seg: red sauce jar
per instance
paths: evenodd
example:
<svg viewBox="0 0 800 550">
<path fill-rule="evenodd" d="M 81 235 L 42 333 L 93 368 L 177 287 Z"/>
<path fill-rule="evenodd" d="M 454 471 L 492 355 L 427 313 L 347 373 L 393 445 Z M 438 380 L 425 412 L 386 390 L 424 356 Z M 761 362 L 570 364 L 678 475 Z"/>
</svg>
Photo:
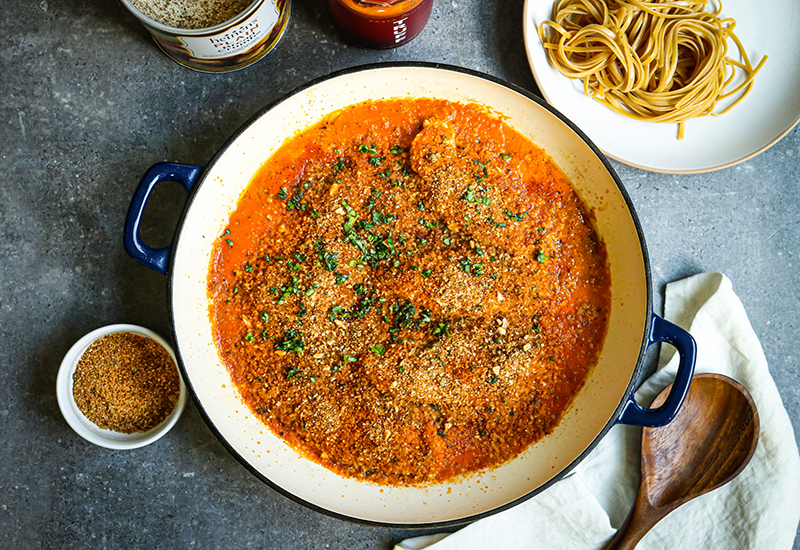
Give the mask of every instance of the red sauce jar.
<svg viewBox="0 0 800 550">
<path fill-rule="evenodd" d="M 385 49 L 394 48 L 407 43 L 417 36 L 426 25 L 432 10 L 433 0 L 328 0 L 329 7 L 335 22 L 348 39 L 357 45 L 374 49 Z"/>
</svg>

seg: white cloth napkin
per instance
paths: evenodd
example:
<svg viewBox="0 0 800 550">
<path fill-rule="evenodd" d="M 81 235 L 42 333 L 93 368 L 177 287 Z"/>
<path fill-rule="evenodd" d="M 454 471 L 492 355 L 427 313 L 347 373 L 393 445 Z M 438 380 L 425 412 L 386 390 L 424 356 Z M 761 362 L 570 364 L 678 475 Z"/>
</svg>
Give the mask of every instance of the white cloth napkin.
<svg viewBox="0 0 800 550">
<path fill-rule="evenodd" d="M 696 373 L 713 372 L 729 375 L 748 389 L 758 408 L 760 420 L 760 437 L 755 455 L 742 473 L 728 484 L 679 507 L 660 522 L 640 541 L 636 550 L 759 549 L 791 549 L 800 517 L 800 458 L 791 423 L 769 371 L 764 353 L 729 279 L 718 273 L 704 273 L 667 285 L 664 317 L 690 331 L 697 342 L 698 352 Z M 396 546 L 394 550 L 465 550 L 469 549 L 536 550 L 601 550 L 625 519 L 633 505 L 639 485 L 641 428 L 616 425 L 597 447 L 570 475 L 539 495 L 511 509 L 476 522 L 453 534 L 409 539 Z M 636 392 L 637 400 L 647 406 L 674 378 L 678 360 L 672 347 L 663 346 L 658 369 Z"/>
</svg>

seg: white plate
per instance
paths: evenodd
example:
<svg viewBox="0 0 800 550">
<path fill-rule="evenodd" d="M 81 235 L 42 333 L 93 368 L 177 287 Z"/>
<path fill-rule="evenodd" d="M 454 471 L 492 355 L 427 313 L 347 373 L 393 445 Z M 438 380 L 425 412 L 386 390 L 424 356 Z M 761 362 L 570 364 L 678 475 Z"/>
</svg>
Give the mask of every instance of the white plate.
<svg viewBox="0 0 800 550">
<path fill-rule="evenodd" d="M 750 0 L 723 0 L 722 16 L 735 18 L 737 23 L 735 30 L 754 66 L 767 54 L 768 59 L 756 77 L 749 94 L 743 101 L 722 117 L 709 116 L 687 121 L 684 141 L 677 140 L 677 124 L 657 124 L 634 120 L 617 113 L 585 95 L 581 81 L 566 78 L 548 63 L 537 30 L 539 24 L 551 17 L 553 2 L 549 0 L 526 0 L 524 8 L 524 39 L 529 62 L 535 79 L 544 98 L 576 124 L 610 157 L 632 166 L 656 172 L 677 173 L 692 173 L 712 171 L 739 163 L 762 152 L 786 135 L 800 120 L 800 0 L 773 0 L 769 2 L 754 2 Z M 739 52 L 730 40 L 729 51 L 731 56 Z"/>
</svg>

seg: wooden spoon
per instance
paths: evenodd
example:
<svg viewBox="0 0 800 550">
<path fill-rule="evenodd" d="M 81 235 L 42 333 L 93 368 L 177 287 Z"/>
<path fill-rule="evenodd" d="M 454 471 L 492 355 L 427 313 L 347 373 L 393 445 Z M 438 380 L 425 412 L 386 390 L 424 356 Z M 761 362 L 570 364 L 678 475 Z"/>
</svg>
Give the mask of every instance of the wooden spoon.
<svg viewBox="0 0 800 550">
<path fill-rule="evenodd" d="M 759 431 L 758 413 L 752 398 L 745 388 L 728 377 L 716 374 L 700 374 L 693 377 L 686 399 L 675 418 L 666 426 L 644 429 L 642 439 L 642 479 L 634 509 L 605 549 L 631 550 L 653 526 L 675 508 L 728 482 L 743 470 L 755 452 Z M 670 385 L 654 401 L 652 407 L 661 406 L 669 393 Z"/>
</svg>

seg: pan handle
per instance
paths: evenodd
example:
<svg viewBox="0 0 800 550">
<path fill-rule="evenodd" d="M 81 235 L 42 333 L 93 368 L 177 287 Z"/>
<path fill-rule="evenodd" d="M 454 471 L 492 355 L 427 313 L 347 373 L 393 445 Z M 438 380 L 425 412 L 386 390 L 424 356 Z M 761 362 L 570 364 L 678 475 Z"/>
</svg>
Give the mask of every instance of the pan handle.
<svg viewBox="0 0 800 550">
<path fill-rule="evenodd" d="M 648 346 L 660 342 L 665 342 L 675 347 L 680 357 L 678 368 L 673 386 L 665 402 L 657 408 L 645 409 L 636 402 L 632 391 L 616 422 L 622 424 L 649 427 L 658 427 L 669 423 L 677 413 L 684 400 L 687 393 L 693 376 L 697 352 L 695 340 L 688 332 L 674 324 L 654 314 L 652 320 Z"/>
<path fill-rule="evenodd" d="M 164 181 L 175 181 L 182 184 L 189 194 L 199 179 L 203 168 L 197 166 L 163 162 L 151 166 L 140 182 L 135 192 L 126 217 L 123 239 L 125 248 L 129 255 L 135 260 L 163 274 L 167 272 L 168 264 L 172 249 L 172 243 L 167 247 L 159 249 L 154 249 L 146 245 L 141 239 L 140 230 L 144 210 L 152 192 L 158 184 Z"/>
</svg>

